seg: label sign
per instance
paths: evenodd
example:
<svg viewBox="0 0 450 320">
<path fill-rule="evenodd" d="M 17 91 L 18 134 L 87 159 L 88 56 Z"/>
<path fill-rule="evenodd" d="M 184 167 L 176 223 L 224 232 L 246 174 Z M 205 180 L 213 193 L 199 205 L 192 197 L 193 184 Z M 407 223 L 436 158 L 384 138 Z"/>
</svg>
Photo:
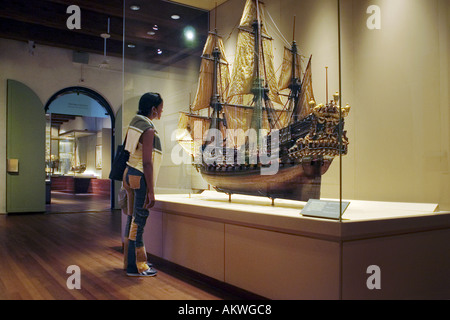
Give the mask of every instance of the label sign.
<svg viewBox="0 0 450 320">
<path fill-rule="evenodd" d="M 318 200 L 310 199 L 304 208 L 300 213 L 304 216 L 323 218 L 339 220 L 341 216 L 339 212 L 340 208 L 340 201 L 330 201 Z M 342 215 L 346 210 L 351 202 L 342 202 Z"/>
</svg>

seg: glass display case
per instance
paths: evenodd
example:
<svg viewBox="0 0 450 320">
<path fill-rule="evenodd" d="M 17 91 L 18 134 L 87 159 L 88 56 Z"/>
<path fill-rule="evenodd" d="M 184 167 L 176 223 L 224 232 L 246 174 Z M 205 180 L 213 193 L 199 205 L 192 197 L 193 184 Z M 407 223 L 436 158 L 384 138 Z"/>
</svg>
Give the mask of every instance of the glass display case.
<svg viewBox="0 0 450 320">
<path fill-rule="evenodd" d="M 123 122 L 124 131 L 137 109 L 140 96 L 149 90 L 161 93 L 164 99 L 164 112 L 161 120 L 155 122 L 163 142 L 164 159 L 157 185 L 160 193 L 200 193 L 206 190 L 214 190 L 229 195 L 238 194 L 267 197 L 274 203 L 278 199 L 299 200 L 299 209 L 310 199 L 331 198 L 341 200 L 340 169 L 342 157 L 347 155 L 349 142 L 345 130 L 345 119 L 351 110 L 349 106 L 340 106 L 339 58 L 337 29 L 337 7 L 310 2 L 295 4 L 296 12 L 306 10 L 313 13 L 302 19 L 292 12 L 292 4 L 280 5 L 276 2 L 229 1 L 213 10 L 214 14 L 197 10 L 198 18 L 192 22 L 191 33 L 181 31 L 169 38 L 163 26 L 153 31 L 153 25 L 149 23 L 148 43 L 134 44 L 125 27 L 124 94 L 125 99 Z M 125 26 L 133 26 L 137 16 L 145 15 L 146 7 L 141 6 L 139 12 L 131 9 L 131 3 L 125 3 Z M 137 62 L 128 58 L 147 48 L 155 52 L 147 52 L 153 59 L 151 63 Z M 186 56 L 155 45 L 169 47 L 177 45 L 181 42 L 185 44 Z M 162 11 L 181 10 L 173 4 Z M 324 19 L 314 20 L 316 12 L 322 15 Z M 139 78 L 135 72 L 140 67 Z M 212 139 L 207 134 L 217 134 Z M 239 6 L 242 10 L 232 9 Z"/>
<path fill-rule="evenodd" d="M 75 166 L 75 155 L 76 155 L 75 151 L 76 145 L 73 139 L 67 137 L 64 139 L 58 139 L 59 143 L 59 173 L 63 175 L 67 175 L 70 171 L 73 175 L 75 173 L 73 169 Z"/>
<path fill-rule="evenodd" d="M 196 29 L 198 47 L 169 52 L 185 34 L 180 26 L 177 34 L 166 34 L 164 28 L 148 20 L 148 39 L 136 44 L 126 30 L 152 8 L 140 6 L 138 14 L 131 1 L 125 1 L 123 134 L 137 110 L 139 99 L 145 92 L 160 92 L 164 100 L 164 114 L 155 124 L 162 140 L 164 159 L 156 185 L 157 202 L 150 214 L 150 230 L 146 243 L 149 253 L 232 285 L 275 299 L 362 299 L 448 296 L 448 281 L 441 281 L 449 265 L 448 250 L 450 196 L 449 155 L 450 2 L 441 0 L 264 0 L 227 0 L 210 9 L 203 28 Z M 370 290 L 365 275 L 379 265 L 391 289 Z M 131 59 L 144 52 L 156 59 L 146 62 Z M 161 6 L 161 12 L 169 16 L 176 7 Z M 275 272 L 265 281 L 268 269 Z M 411 262 L 421 268 L 410 268 Z"/>
<path fill-rule="evenodd" d="M 190 156 L 183 153 L 176 140 L 176 131 L 181 111 L 188 111 L 196 90 L 203 46 L 208 33 L 208 27 L 209 11 L 201 10 L 163 1 L 157 2 L 158 10 L 169 19 L 169 24 L 158 24 L 149 17 L 149 12 L 155 8 L 153 3 L 141 3 L 138 8 L 133 7 L 134 3 L 125 0 L 124 19 L 125 23 L 124 50 L 124 101 L 122 117 L 122 137 L 126 136 L 125 131 L 130 121 L 137 114 L 139 99 L 146 92 L 159 92 L 164 100 L 164 111 L 161 119 L 154 122 L 163 145 L 164 158 L 156 186 L 161 193 L 188 193 L 208 189 L 208 185 L 204 182 L 193 167 L 189 164 Z M 146 35 L 139 41 L 133 36 L 138 25 Z M 190 29 L 183 31 L 181 25 L 186 23 L 182 19 L 190 19 Z M 192 36 L 192 40 L 185 37 L 185 31 Z M 179 19 L 169 18 L 175 14 L 179 15 Z M 180 28 L 175 27 L 180 24 Z"/>
<path fill-rule="evenodd" d="M 276 199 L 286 198 L 306 202 L 310 199 L 339 201 L 343 210 L 350 201 L 383 201 L 397 203 L 428 203 L 449 210 L 448 139 L 448 3 L 444 1 L 380 1 L 374 4 L 369 1 L 267 1 L 263 3 L 239 0 L 229 0 L 203 15 L 199 9 L 198 19 L 193 22 L 196 40 L 188 45 L 194 33 L 166 34 L 163 26 L 155 26 L 149 20 L 147 42 L 137 44 L 125 34 L 123 131 L 136 111 L 140 96 L 149 90 L 161 93 L 166 103 L 162 119 L 155 122 L 163 142 L 164 161 L 156 187 L 164 193 L 200 192 L 204 190 L 216 190 L 229 194 L 248 194 Z M 253 155 L 240 149 L 237 140 L 249 142 L 249 129 L 263 130 L 269 138 L 250 164 Z M 205 163 L 205 157 L 207 129 L 215 129 L 227 146 L 213 146 L 222 158 L 210 158 L 210 163 Z M 133 4 L 125 2 L 125 25 L 132 29 L 137 15 L 145 15 L 146 7 L 141 7 L 138 14 L 129 7 Z M 178 43 L 182 37 L 185 44 L 186 55 L 170 51 L 170 43 Z M 253 173 L 271 165 L 276 167 L 276 174 L 257 177 Z M 132 57 L 143 56 L 143 51 L 153 58 L 147 63 Z M 266 151 L 271 147 L 279 157 L 275 162 Z M 270 161 L 265 163 L 259 161 L 268 154 Z M 195 135 L 194 126 L 201 131 L 200 137 Z M 236 136 L 239 129 L 245 134 L 241 137 Z M 238 91 L 242 88 L 247 90 L 243 96 Z M 163 9 L 168 14 L 173 5 Z M 249 69 L 249 75 L 238 72 Z"/>
</svg>

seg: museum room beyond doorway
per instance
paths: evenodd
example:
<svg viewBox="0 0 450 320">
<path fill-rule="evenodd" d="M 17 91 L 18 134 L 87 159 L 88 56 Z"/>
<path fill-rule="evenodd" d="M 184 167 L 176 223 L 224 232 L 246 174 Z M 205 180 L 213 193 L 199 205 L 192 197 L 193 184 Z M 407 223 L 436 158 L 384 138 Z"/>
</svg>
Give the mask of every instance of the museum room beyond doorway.
<svg viewBox="0 0 450 320">
<path fill-rule="evenodd" d="M 108 177 L 112 158 L 114 117 L 112 110 L 107 101 L 96 92 L 86 88 L 78 87 L 72 87 L 60 91 L 51 98 L 45 107 L 46 115 L 46 188 L 46 212 L 51 213 L 84 212 L 97 212 L 111 209 L 111 197 L 113 193 L 111 182 Z"/>
</svg>

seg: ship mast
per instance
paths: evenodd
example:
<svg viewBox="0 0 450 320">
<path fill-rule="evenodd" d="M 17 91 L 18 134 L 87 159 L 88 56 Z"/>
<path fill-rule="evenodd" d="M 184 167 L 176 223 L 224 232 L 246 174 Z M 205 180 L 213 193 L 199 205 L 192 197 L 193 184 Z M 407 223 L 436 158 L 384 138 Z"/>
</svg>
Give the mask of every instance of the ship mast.
<svg viewBox="0 0 450 320">
<path fill-rule="evenodd" d="M 220 61 L 220 51 L 217 45 L 217 33 L 215 29 L 214 35 L 215 39 L 215 43 L 214 48 L 212 53 L 213 55 L 214 68 L 213 75 L 213 93 L 211 99 L 211 104 L 210 104 L 213 109 L 213 113 L 211 117 L 211 129 L 215 129 L 219 130 L 219 125 L 220 121 L 219 116 L 222 109 L 222 105 L 220 100 L 220 96 L 218 92 L 217 87 L 218 69 Z"/>
<path fill-rule="evenodd" d="M 214 65 L 213 76 L 213 91 L 211 99 L 211 104 L 209 105 L 213 108 L 213 113 L 211 117 L 211 126 L 210 128 L 218 130 L 220 129 L 219 122 L 220 122 L 219 117 L 220 111 L 222 110 L 222 106 L 220 102 L 220 97 L 218 93 L 217 87 L 218 81 L 217 82 L 218 73 L 218 69 L 220 61 L 220 51 L 217 44 L 217 36 L 218 36 L 216 27 L 217 23 L 217 4 L 216 2 L 215 11 L 215 17 L 214 22 L 215 20 L 214 37 L 214 47 L 212 52 Z"/>
<path fill-rule="evenodd" d="M 294 122 L 298 121 L 299 110 L 299 94 L 301 90 L 302 85 L 299 79 L 296 75 L 297 63 L 297 59 L 296 59 L 298 51 L 297 50 L 296 40 L 293 40 L 291 51 L 292 51 L 292 81 L 290 86 L 291 92 L 289 99 L 294 99 L 294 104 L 292 122 Z"/>
<path fill-rule="evenodd" d="M 265 94 L 268 90 L 263 85 L 263 80 L 260 76 L 260 70 L 261 42 L 261 21 L 259 7 L 259 0 L 255 0 L 256 4 L 257 19 L 253 23 L 253 29 L 255 41 L 254 45 L 255 49 L 255 77 L 252 89 L 252 92 L 254 96 L 254 100 L 255 106 L 253 112 L 252 120 L 251 124 L 251 128 L 256 131 L 258 149 L 259 149 L 260 139 L 260 130 L 262 127 L 262 116 L 263 118 L 262 109 L 263 101 Z"/>
<path fill-rule="evenodd" d="M 294 106 L 292 115 L 291 123 L 298 121 L 299 110 L 299 94 L 301 90 L 302 86 L 300 79 L 300 74 L 296 76 L 297 64 L 297 56 L 298 52 L 297 45 L 295 39 L 295 17 L 294 15 L 293 28 L 293 37 L 291 49 L 292 57 L 292 78 L 290 87 L 291 91 L 289 98 L 294 100 Z"/>
</svg>

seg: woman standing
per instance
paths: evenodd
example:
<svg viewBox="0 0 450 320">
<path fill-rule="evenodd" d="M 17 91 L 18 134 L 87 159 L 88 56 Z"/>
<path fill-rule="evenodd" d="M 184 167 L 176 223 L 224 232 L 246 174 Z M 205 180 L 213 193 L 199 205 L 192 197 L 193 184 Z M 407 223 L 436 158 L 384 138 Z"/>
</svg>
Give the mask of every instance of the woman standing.
<svg viewBox="0 0 450 320">
<path fill-rule="evenodd" d="M 161 97 L 158 93 L 146 93 L 140 98 L 138 113 L 131 121 L 128 128 L 126 136 L 125 149 L 130 152 L 130 157 L 124 174 L 123 185 L 127 192 L 128 202 L 128 218 L 125 232 L 124 255 L 124 265 L 128 276 L 154 276 L 158 273 L 147 261 L 146 251 L 144 246 L 143 237 L 144 228 L 149 214 L 149 209 L 153 207 L 155 202 L 154 188 L 162 158 L 162 153 L 161 142 L 152 120 L 156 119 L 160 119 L 163 111 L 163 101 Z"/>
</svg>

